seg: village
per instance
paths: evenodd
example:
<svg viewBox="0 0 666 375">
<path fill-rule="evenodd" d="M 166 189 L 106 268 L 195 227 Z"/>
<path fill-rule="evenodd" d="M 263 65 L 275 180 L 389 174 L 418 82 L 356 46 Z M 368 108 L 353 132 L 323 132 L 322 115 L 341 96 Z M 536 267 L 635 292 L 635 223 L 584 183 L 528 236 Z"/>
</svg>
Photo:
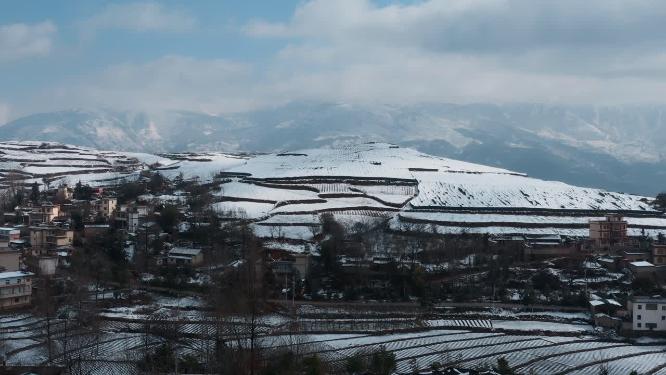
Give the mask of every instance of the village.
<svg viewBox="0 0 666 375">
<path fill-rule="evenodd" d="M 101 322 L 127 327 L 102 330 L 111 336 L 141 331 L 135 324 L 157 321 L 166 326 L 172 320 L 193 337 L 209 341 L 211 326 L 197 334 L 211 319 L 236 320 L 245 327 L 235 335 L 277 337 L 295 333 L 364 334 L 403 334 L 420 330 L 445 329 L 525 335 L 593 336 L 597 339 L 652 344 L 666 338 L 666 301 L 662 287 L 666 281 L 666 237 L 628 236 L 627 223 L 619 213 L 610 213 L 602 220 L 590 220 L 588 238 L 572 238 L 555 234 L 447 235 L 393 233 L 384 226 L 348 228 L 336 221 L 334 214 L 322 214 L 311 241 L 303 243 L 285 240 L 277 230 L 264 237 L 256 237 L 247 218 L 209 210 L 214 185 L 179 179 L 170 180 L 155 172 L 144 172 L 139 180 L 105 187 L 92 187 L 80 184 L 49 189 L 36 185 L 16 189 L 6 196 L 0 224 L 0 306 L 5 322 L 28 320 L 40 334 L 12 337 L 21 324 L 3 324 L 3 362 L 20 367 L 82 365 L 81 352 L 66 340 L 69 331 L 99 331 Z M 444 361 L 421 354 L 397 356 L 398 370 L 432 369 L 432 364 L 463 365 L 473 364 L 461 356 Z M 131 363 L 158 362 L 153 351 L 166 345 L 179 354 L 183 349 L 160 333 L 151 332 L 151 336 Z M 493 368 L 490 353 L 474 366 Z M 55 325 L 47 330 L 35 320 Z M 199 353 L 185 358 L 196 364 Z M 649 355 L 655 350 L 627 355 Z M 115 359 L 114 366 L 128 363 Z"/>
</svg>

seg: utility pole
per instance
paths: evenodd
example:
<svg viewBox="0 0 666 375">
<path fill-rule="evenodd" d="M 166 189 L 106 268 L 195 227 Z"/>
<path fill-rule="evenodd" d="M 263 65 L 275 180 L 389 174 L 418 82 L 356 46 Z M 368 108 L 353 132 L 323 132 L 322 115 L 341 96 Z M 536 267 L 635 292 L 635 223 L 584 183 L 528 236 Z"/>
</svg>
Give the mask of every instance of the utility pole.
<svg viewBox="0 0 666 375">
<path fill-rule="evenodd" d="M 295 314 L 295 276 L 292 272 L 292 309 Z"/>
</svg>

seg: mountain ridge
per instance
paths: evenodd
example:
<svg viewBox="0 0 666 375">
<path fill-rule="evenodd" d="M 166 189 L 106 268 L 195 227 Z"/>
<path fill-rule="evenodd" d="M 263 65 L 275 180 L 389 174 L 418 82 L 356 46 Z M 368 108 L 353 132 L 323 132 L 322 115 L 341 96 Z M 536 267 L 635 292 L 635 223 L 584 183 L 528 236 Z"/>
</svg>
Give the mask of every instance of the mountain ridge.
<svg viewBox="0 0 666 375">
<path fill-rule="evenodd" d="M 666 144 L 666 125 L 662 120 L 662 112 L 666 109 L 658 106 L 622 107 L 553 106 L 538 104 L 516 104 L 508 105 L 474 104 L 464 105 L 427 103 L 409 106 L 298 102 L 274 108 L 219 116 L 189 111 L 175 111 L 152 114 L 144 112 L 104 110 L 76 110 L 30 115 L 1 126 L 0 140 L 42 139 L 102 149 L 129 151 L 167 152 L 216 150 L 231 152 L 247 151 L 276 152 L 311 147 L 325 147 L 369 141 L 390 142 L 436 155 L 461 159 L 525 172 L 536 177 L 563 180 L 570 183 L 645 194 L 654 194 L 666 188 L 666 158 L 661 144 Z"/>
</svg>

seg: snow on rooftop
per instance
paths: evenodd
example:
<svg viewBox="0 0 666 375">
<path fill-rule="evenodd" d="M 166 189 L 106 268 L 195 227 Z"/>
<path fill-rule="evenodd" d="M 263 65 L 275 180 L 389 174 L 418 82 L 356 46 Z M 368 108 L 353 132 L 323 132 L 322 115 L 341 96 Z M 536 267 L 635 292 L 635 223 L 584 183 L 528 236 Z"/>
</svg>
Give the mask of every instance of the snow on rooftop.
<svg viewBox="0 0 666 375">
<path fill-rule="evenodd" d="M 0 272 L 0 279 L 16 278 L 21 277 L 32 276 L 35 274 L 34 273 L 22 271 L 10 271 L 8 272 Z"/>
<path fill-rule="evenodd" d="M 169 256 L 183 254 L 191 256 L 195 256 L 201 253 L 202 250 L 197 248 L 173 247 L 169 252 Z"/>
<path fill-rule="evenodd" d="M 651 263 L 646 261 L 637 261 L 629 263 L 631 266 L 638 267 L 654 267 L 654 264 Z"/>
</svg>

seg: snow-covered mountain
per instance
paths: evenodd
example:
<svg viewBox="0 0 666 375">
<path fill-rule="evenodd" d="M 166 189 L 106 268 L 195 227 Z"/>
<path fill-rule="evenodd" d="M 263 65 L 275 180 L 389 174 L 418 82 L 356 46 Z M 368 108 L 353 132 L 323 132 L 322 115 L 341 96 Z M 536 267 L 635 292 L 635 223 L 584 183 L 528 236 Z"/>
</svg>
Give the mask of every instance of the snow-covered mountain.
<svg viewBox="0 0 666 375">
<path fill-rule="evenodd" d="M 610 212 L 621 213 L 627 217 L 632 235 L 666 233 L 666 217 L 650 205 L 651 198 L 570 185 L 560 182 L 540 180 L 518 172 L 429 155 L 412 149 L 384 143 L 368 143 L 267 154 L 235 154 L 215 153 L 155 154 L 104 151 L 52 143 L 28 142 L 1 142 L 0 147 L 0 186 L 47 181 L 51 184 L 85 182 L 97 185 L 112 185 L 119 181 L 137 178 L 140 171 L 147 169 L 158 170 L 170 178 L 181 174 L 186 178 L 196 177 L 216 183 L 214 209 L 223 217 L 230 219 L 241 217 L 251 220 L 259 236 L 276 240 L 309 241 L 316 232 L 320 214 L 328 212 L 350 227 L 360 224 L 386 224 L 397 231 L 436 231 L 440 233 L 481 233 L 554 234 L 586 237 L 588 221 Z"/>
<path fill-rule="evenodd" d="M 410 147 L 430 154 L 461 159 L 526 172 L 535 177 L 560 180 L 579 185 L 645 194 L 654 194 L 666 188 L 666 126 L 661 118 L 666 107 L 582 107 L 529 104 L 496 105 L 482 104 L 465 105 L 429 104 L 406 106 L 329 104 L 324 103 L 295 103 L 272 109 L 220 116 L 183 111 L 154 114 L 105 110 L 88 111 L 78 110 L 33 115 L 18 119 L 1 127 L 0 140 L 40 139 L 103 149 L 151 152 L 169 152 L 215 150 L 229 152 L 249 150 L 264 152 L 274 152 L 312 147 L 324 147 L 369 141 L 388 142 Z"/>
</svg>

